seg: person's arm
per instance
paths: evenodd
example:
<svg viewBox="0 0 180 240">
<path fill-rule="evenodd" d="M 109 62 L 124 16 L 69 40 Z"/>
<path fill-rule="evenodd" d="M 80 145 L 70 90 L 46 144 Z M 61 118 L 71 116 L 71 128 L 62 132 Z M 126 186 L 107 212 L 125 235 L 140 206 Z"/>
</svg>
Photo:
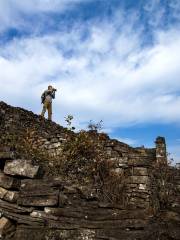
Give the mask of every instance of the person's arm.
<svg viewBox="0 0 180 240">
<path fill-rule="evenodd" d="M 51 95 L 54 100 L 55 98 L 55 91 L 57 91 L 53 89 Z"/>
</svg>

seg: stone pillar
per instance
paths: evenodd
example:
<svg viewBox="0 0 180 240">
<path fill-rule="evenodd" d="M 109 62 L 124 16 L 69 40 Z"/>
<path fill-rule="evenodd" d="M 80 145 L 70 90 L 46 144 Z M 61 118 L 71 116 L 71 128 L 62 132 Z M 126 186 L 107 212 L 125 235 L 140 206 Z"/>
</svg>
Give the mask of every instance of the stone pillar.
<svg viewBox="0 0 180 240">
<path fill-rule="evenodd" d="M 157 163 L 166 164 L 167 164 L 167 156 L 166 145 L 165 138 L 163 137 L 157 137 L 155 142 L 156 144 L 156 159 Z"/>
</svg>

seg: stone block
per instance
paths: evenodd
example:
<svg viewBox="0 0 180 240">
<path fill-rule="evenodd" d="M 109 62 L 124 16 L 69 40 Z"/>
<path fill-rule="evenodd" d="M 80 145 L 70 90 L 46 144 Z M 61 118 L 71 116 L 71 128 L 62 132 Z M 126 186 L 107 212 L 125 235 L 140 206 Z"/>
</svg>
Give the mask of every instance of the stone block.
<svg viewBox="0 0 180 240">
<path fill-rule="evenodd" d="M 148 169 L 143 167 L 134 167 L 132 170 L 132 175 L 141 176 L 147 176 L 148 174 Z"/>
<path fill-rule="evenodd" d="M 54 206 L 58 205 L 58 194 L 56 194 L 54 195 L 34 196 L 24 197 L 22 196 L 18 198 L 18 204 L 24 206 L 34 206 L 41 207 L 50 206 Z"/>
<path fill-rule="evenodd" d="M 16 179 L 12 177 L 6 175 L 2 172 L 0 172 L 0 186 L 7 189 L 13 188 L 18 189 L 20 186 L 20 180 L 18 179 Z"/>
<path fill-rule="evenodd" d="M 12 159 L 13 155 L 13 153 L 11 152 L 0 152 L 0 160 Z"/>
<path fill-rule="evenodd" d="M 46 192 L 47 190 L 57 188 L 61 190 L 63 189 L 63 181 L 59 178 L 48 178 L 46 179 L 27 179 L 21 180 L 21 191 L 31 192 L 36 191 L 40 191 L 42 190 Z"/>
<path fill-rule="evenodd" d="M 10 220 L 4 217 L 3 217 L 1 218 L 0 219 L 0 238 L 3 238 L 4 236 L 12 226 L 12 224 Z"/>
<path fill-rule="evenodd" d="M 8 191 L 8 190 L 1 187 L 0 188 L 0 198 L 6 200 L 10 202 L 16 202 L 17 198 L 18 198 L 18 192 L 12 191 Z"/>
<path fill-rule="evenodd" d="M 127 183 L 131 183 L 144 184 L 149 184 L 150 182 L 150 178 L 147 176 L 129 176 L 126 180 Z"/>
<path fill-rule="evenodd" d="M 15 203 L 17 201 L 19 194 L 18 192 L 14 191 L 7 191 L 7 192 L 3 199 L 9 202 Z"/>
<path fill-rule="evenodd" d="M 65 194 L 61 193 L 59 195 L 59 207 L 63 207 L 69 203 L 68 198 Z"/>
<path fill-rule="evenodd" d="M 7 161 L 5 165 L 4 171 L 6 174 L 18 176 L 22 176 L 31 178 L 35 178 L 37 175 L 39 168 L 39 166 L 34 166 L 30 160 L 18 159 L 20 160 Z"/>
<path fill-rule="evenodd" d="M 0 198 L 3 199 L 7 192 L 7 190 L 1 187 L 0 188 Z"/>
<path fill-rule="evenodd" d="M 16 205 L 18 204 L 10 203 L 8 202 L 0 199 L 0 212 L 7 213 L 5 212 L 18 213 L 27 215 L 28 214 L 34 210 L 34 208 L 30 207 L 32 208 L 23 207 Z"/>
<path fill-rule="evenodd" d="M 76 186 L 64 186 L 64 193 L 69 194 L 76 194 L 77 192 Z"/>
<path fill-rule="evenodd" d="M 40 180 L 39 179 L 37 180 L 25 180 L 21 181 L 23 182 L 21 186 L 20 195 L 18 199 L 18 203 L 19 205 L 28 206 L 53 206 L 58 205 L 59 195 L 59 191 L 58 187 L 54 187 L 54 184 L 59 184 L 59 182 L 58 180 L 53 182 Z"/>
</svg>

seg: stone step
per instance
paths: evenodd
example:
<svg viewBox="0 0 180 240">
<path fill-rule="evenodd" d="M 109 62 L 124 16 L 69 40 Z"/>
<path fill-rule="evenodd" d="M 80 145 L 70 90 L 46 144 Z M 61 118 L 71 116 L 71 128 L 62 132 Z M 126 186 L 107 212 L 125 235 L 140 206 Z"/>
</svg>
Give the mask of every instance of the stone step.
<svg viewBox="0 0 180 240">
<path fill-rule="evenodd" d="M 56 216 L 60 217 L 75 218 L 83 219 L 100 221 L 107 220 L 113 220 L 132 219 L 149 219 L 150 216 L 148 211 L 146 210 L 128 210 L 108 209 L 96 208 L 92 209 L 91 207 L 71 207 L 59 208 L 45 207 L 44 212 L 50 215 Z"/>
<path fill-rule="evenodd" d="M 6 189 L 19 189 L 20 187 L 20 183 L 21 185 L 20 179 L 17 179 L 13 177 L 5 175 L 4 173 L 0 171 L 0 187 L 2 187 Z"/>
<path fill-rule="evenodd" d="M 58 204 L 59 195 L 59 191 L 53 191 L 55 192 L 51 192 L 48 196 L 48 192 L 46 195 L 45 193 L 41 195 L 41 194 L 35 196 L 28 195 L 30 196 L 24 195 L 20 195 L 20 196 L 17 201 L 19 205 L 26 206 L 34 206 L 38 207 L 49 206 L 57 206 Z"/>
<path fill-rule="evenodd" d="M 18 223 L 19 224 L 26 224 L 32 226 L 43 226 L 45 225 L 45 221 L 43 219 L 39 218 L 35 218 L 28 215 L 24 215 L 10 212 L 6 210 L 3 213 L 3 215 L 7 218 L 12 220 Z"/>
<path fill-rule="evenodd" d="M 69 240 L 102 240 L 133 240 L 137 239 L 140 240 L 144 239 L 155 240 L 155 238 L 150 238 L 150 237 L 153 233 L 155 236 L 155 229 L 152 228 L 150 232 L 146 230 L 135 230 L 127 229 L 123 230 L 117 227 L 116 229 L 77 229 L 79 230 L 70 229 L 68 230 L 50 229 L 43 227 L 39 228 L 25 225 L 20 225 L 17 229 L 15 237 L 16 238 L 12 240 L 43 240 L 47 238 L 50 239 L 55 239 L 60 240 L 58 239 Z M 47 236 L 47 235 L 52 237 L 49 238 L 45 236 Z"/>
<path fill-rule="evenodd" d="M 10 191 L 1 187 L 0 188 L 0 199 L 3 199 L 9 202 L 13 202 L 12 203 L 16 202 L 18 198 L 18 194 L 20 194 L 16 191 Z"/>
<path fill-rule="evenodd" d="M 57 229 L 79 229 L 83 228 L 90 229 L 118 229 L 116 228 L 122 229 L 131 228 L 138 229 L 143 228 L 148 225 L 149 220 L 139 219 L 127 219 L 119 220 L 113 221 L 115 220 L 96 221 L 95 220 L 93 221 L 85 219 L 78 219 L 78 221 L 77 222 L 77 218 L 70 218 L 62 217 L 57 220 L 59 221 L 51 220 L 47 220 L 47 227 Z"/>
<path fill-rule="evenodd" d="M 64 183 L 61 179 L 55 178 L 49 178 L 47 179 L 27 179 L 21 180 L 21 191 L 26 192 L 32 192 L 37 190 L 41 190 L 43 189 L 45 191 L 49 189 L 54 188 L 63 189 L 64 187 Z"/>
<path fill-rule="evenodd" d="M 11 175 L 17 176 L 21 176 L 31 178 L 35 178 L 37 176 L 39 168 L 39 166 L 35 166 L 33 165 L 31 160 L 17 159 L 19 160 L 7 161 L 6 161 L 4 169 L 4 173 Z"/>
<path fill-rule="evenodd" d="M 11 203 L 5 201 L 0 199 L 0 212 L 4 212 L 6 211 L 14 213 L 26 214 L 30 213 L 35 209 L 31 207 L 26 207 L 18 206 L 17 204 Z"/>
</svg>

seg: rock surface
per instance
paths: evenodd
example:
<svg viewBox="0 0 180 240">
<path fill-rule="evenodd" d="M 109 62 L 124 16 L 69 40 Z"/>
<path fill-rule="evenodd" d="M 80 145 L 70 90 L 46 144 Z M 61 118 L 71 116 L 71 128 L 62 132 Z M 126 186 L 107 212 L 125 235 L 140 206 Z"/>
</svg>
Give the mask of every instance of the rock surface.
<svg viewBox="0 0 180 240">
<path fill-rule="evenodd" d="M 62 166 L 61 161 L 68 157 L 63 150 L 65 145 L 74 134 L 58 125 L 40 118 L 31 112 L 18 108 L 13 108 L 0 101 L 0 112 L 1 116 L 0 131 L 0 239 L 7 240 L 120 240 L 176 240 L 180 239 L 180 170 L 167 166 L 166 149 L 165 139 L 161 137 L 156 138 L 156 145 L 153 149 L 141 148 L 133 148 L 116 140 L 111 140 L 108 136 L 101 134 L 92 134 L 94 147 L 103 150 L 104 163 L 99 170 L 95 162 L 83 158 L 73 161 L 69 158 L 70 164 L 62 171 L 58 171 Z M 90 162 L 94 168 L 89 178 L 89 167 Z M 54 161 L 58 161 L 58 165 L 54 165 Z M 88 181 L 92 177 L 93 181 Z"/>
<path fill-rule="evenodd" d="M 4 217 L 0 218 L 0 239 L 2 239 L 6 236 L 5 235 L 9 234 L 9 232 L 13 231 L 14 227 L 10 220 Z"/>
<path fill-rule="evenodd" d="M 9 189 L 13 188 L 14 189 L 18 189 L 20 186 L 20 179 L 17 179 L 10 176 L 5 175 L 3 172 L 0 172 L 0 186 L 4 188 Z"/>
<path fill-rule="evenodd" d="M 4 169 L 4 173 L 11 175 L 22 176 L 31 178 L 35 178 L 37 175 L 39 168 L 39 166 L 33 166 L 31 160 L 17 159 L 19 160 L 6 161 L 6 163 Z"/>
</svg>

